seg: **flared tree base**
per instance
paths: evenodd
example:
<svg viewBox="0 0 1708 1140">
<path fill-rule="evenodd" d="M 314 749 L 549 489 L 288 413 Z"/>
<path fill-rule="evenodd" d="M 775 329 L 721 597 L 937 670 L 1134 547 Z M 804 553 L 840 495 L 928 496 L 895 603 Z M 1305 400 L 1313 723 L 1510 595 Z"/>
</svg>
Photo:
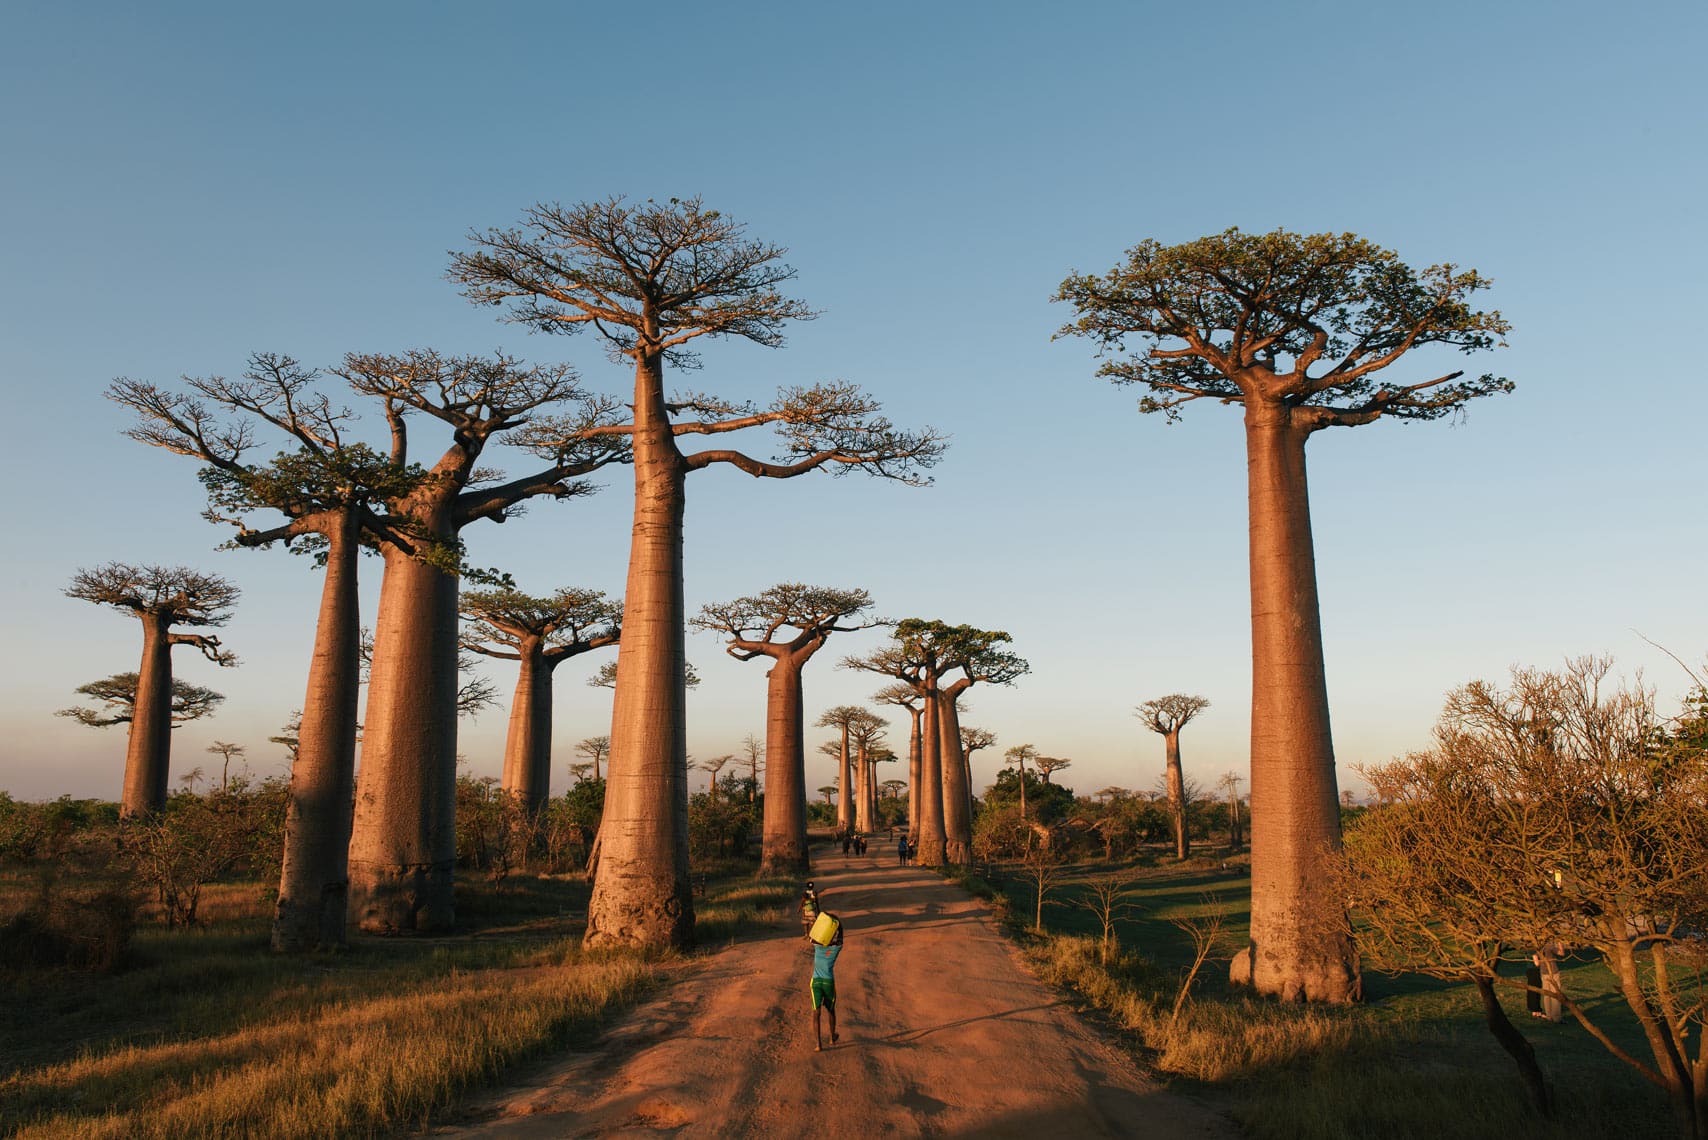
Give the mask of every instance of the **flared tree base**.
<svg viewBox="0 0 1708 1140">
<path fill-rule="evenodd" d="M 455 925 L 453 870 L 451 863 L 399 865 L 361 864 L 352 860 L 350 883 L 350 910 L 352 918 L 362 932 L 391 935 L 450 931 Z"/>
<path fill-rule="evenodd" d="M 1361 979 L 1350 941 L 1322 949 L 1299 947 L 1291 954 L 1262 953 L 1255 942 L 1240 950 L 1233 958 L 1230 970 L 1230 981 L 1233 985 L 1248 987 L 1258 993 L 1291 1002 L 1322 1002 L 1332 1004 L 1346 1004 L 1361 1000 Z"/>
<path fill-rule="evenodd" d="M 277 953 L 303 953 L 341 949 L 347 944 L 348 881 L 339 881 L 324 886 L 317 896 L 301 897 L 281 895 L 276 906 L 271 935 L 271 948 Z"/>
<path fill-rule="evenodd" d="M 693 948 L 695 919 L 691 891 L 687 880 L 661 882 L 606 874 L 602 867 L 589 904 L 587 929 L 583 942 L 587 948 L 622 947 L 655 950 L 686 950 Z"/>
</svg>

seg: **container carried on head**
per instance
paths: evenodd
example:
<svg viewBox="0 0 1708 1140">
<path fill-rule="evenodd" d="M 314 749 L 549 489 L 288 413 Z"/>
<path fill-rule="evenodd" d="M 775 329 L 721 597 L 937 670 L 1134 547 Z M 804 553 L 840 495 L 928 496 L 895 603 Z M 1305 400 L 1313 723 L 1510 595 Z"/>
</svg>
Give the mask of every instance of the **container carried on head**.
<svg viewBox="0 0 1708 1140">
<path fill-rule="evenodd" d="M 840 920 L 827 911 L 821 911 L 813 923 L 808 935 L 811 941 L 821 946 L 830 946 L 838 934 L 840 926 Z"/>
</svg>

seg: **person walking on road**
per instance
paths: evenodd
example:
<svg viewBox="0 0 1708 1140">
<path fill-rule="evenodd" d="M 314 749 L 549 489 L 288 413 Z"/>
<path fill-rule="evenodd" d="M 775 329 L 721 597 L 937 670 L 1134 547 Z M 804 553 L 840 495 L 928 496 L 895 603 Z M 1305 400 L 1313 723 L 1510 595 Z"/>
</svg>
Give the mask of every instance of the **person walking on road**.
<svg viewBox="0 0 1708 1140">
<path fill-rule="evenodd" d="M 838 1042 L 834 972 L 835 963 L 843 948 L 843 928 L 839 921 L 835 934 L 828 945 L 810 943 L 813 953 L 813 970 L 810 985 L 815 1036 L 815 1051 L 822 1051 L 824 1046 L 821 1025 L 821 1012 L 828 1009 L 831 1042 L 833 1046 Z"/>
</svg>

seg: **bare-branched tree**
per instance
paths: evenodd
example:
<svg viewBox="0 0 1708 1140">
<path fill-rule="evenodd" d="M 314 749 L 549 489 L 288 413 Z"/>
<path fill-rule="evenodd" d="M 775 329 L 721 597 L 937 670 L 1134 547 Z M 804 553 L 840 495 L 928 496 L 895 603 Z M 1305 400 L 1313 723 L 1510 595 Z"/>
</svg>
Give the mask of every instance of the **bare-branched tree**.
<svg viewBox="0 0 1708 1140">
<path fill-rule="evenodd" d="M 766 744 L 757 736 L 750 733 L 741 742 L 742 755 L 747 761 L 749 775 L 748 798 L 750 803 L 755 802 L 757 796 L 758 778 L 766 751 Z"/>
<path fill-rule="evenodd" d="M 115 608 L 136 617 L 143 631 L 142 657 L 135 679 L 120 816 L 128 818 L 150 814 L 164 806 L 167 793 L 174 688 L 170 650 L 179 645 L 191 645 L 217 665 L 231 667 L 238 660 L 211 634 L 178 631 L 174 628 L 209 629 L 226 625 L 240 592 L 226 579 L 184 567 L 135 566 L 114 562 L 89 570 L 79 570 L 64 593 L 69 597 Z"/>
<path fill-rule="evenodd" d="M 634 204 L 613 200 L 531 207 L 518 227 L 471 233 L 472 250 L 454 255 L 450 274 L 476 303 L 508 306 L 510 319 L 541 331 L 593 330 L 634 366 L 633 421 L 619 430 L 632 442 L 636 493 L 617 691 L 603 852 L 589 907 L 586 941 L 659 947 L 691 944 L 694 912 L 687 865 L 684 660 L 683 527 L 687 475 L 723 463 L 756 477 L 789 478 L 828 466 L 914 482 L 942 453 L 944 439 L 934 431 L 902 432 L 881 416 L 877 402 L 848 384 L 787 389 L 764 408 L 700 394 L 667 395 L 665 365 L 692 363 L 692 346 L 701 337 L 738 337 L 766 347 L 780 345 L 785 324 L 814 314 L 780 290 L 795 274 L 781 259 L 783 249 L 745 237 L 743 226 L 692 199 Z M 678 441 L 691 436 L 719 435 L 769 425 L 781 434 L 781 455 L 767 460 L 724 446 L 684 453 Z"/>
<path fill-rule="evenodd" d="M 739 660 L 768 659 L 766 752 L 768 760 L 760 874 L 795 875 L 807 871 L 806 807 L 802 673 L 805 665 L 833 633 L 858 631 L 880 623 L 868 615 L 872 603 L 866 591 L 783 583 L 728 603 L 705 606 L 691 624 L 725 637 L 727 653 Z"/>
<path fill-rule="evenodd" d="M 227 790 L 229 782 L 229 770 L 231 762 L 235 759 L 242 761 L 246 756 L 247 750 L 244 746 L 230 742 L 216 740 L 204 750 L 209 753 L 222 757 L 221 791 Z"/>
<path fill-rule="evenodd" d="M 1248 234 L 1234 229 L 1174 247 L 1144 240 L 1109 274 L 1067 277 L 1055 299 L 1073 304 L 1079 316 L 1057 334 L 1089 337 L 1106 358 L 1098 375 L 1146 390 L 1139 409 L 1173 418 L 1190 402 L 1206 399 L 1242 407 L 1247 447 L 1253 644 L 1252 762 L 1253 834 L 1251 942 L 1230 969 L 1233 981 L 1288 998 L 1350 1002 L 1358 993 L 1358 969 L 1344 923 L 1333 919 L 1344 907 L 1315 868 L 1321 852 L 1339 847 L 1340 828 L 1307 491 L 1305 446 L 1312 434 L 1327 427 L 1363 425 L 1384 417 L 1426 421 L 1457 413 L 1472 399 L 1512 389 L 1509 381 L 1487 374 L 1468 380 L 1459 369 L 1390 381 L 1388 369 L 1411 351 L 1433 344 L 1468 353 L 1497 346 L 1509 327 L 1498 312 L 1476 311 L 1470 300 L 1489 283 L 1475 271 L 1442 264 L 1417 272 L 1391 252 L 1351 234 Z"/>
<path fill-rule="evenodd" d="M 576 753 L 589 758 L 593 779 L 603 779 L 601 764 L 609 754 L 610 740 L 608 734 L 581 739 L 575 746 Z"/>
<path fill-rule="evenodd" d="M 510 589 L 468 592 L 461 597 L 460 612 L 470 624 L 462 636 L 462 646 L 473 653 L 519 662 L 519 676 L 511 707 L 502 780 L 503 789 L 516 797 L 531 817 L 538 814 L 549 796 L 553 695 L 552 678 L 557 665 L 574 657 L 618 642 L 621 604 L 609 602 L 601 591 L 564 588 L 547 597 L 534 597 Z"/>
<path fill-rule="evenodd" d="M 1224 774 L 1218 781 L 1218 786 L 1227 794 L 1229 811 L 1229 841 L 1230 849 L 1237 849 L 1243 843 L 1242 834 L 1241 803 L 1238 787 L 1244 780 L 1235 773 L 1230 771 Z"/>
<path fill-rule="evenodd" d="M 79 686 L 74 692 L 101 702 L 102 708 L 71 707 L 57 711 L 55 715 L 74 719 L 87 726 L 100 728 L 133 723 L 139 674 L 126 672 Z M 224 699 L 223 695 L 205 687 L 195 686 L 174 677 L 169 717 L 171 728 L 210 715 Z"/>
<path fill-rule="evenodd" d="M 1174 826 L 1177 858 L 1184 861 L 1190 855 L 1190 843 L 1187 822 L 1187 803 L 1179 740 L 1181 730 L 1209 705 L 1209 700 L 1200 696 L 1176 693 L 1152 699 L 1139 706 L 1136 713 L 1147 729 L 1162 736 L 1165 744 L 1167 794 Z"/>
</svg>

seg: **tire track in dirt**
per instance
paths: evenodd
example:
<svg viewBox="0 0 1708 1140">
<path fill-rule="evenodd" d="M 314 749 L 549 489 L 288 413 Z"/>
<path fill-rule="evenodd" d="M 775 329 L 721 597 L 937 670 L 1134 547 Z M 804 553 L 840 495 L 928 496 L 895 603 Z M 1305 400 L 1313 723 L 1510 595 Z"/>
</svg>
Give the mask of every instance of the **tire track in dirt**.
<svg viewBox="0 0 1708 1140">
<path fill-rule="evenodd" d="M 1057 993 L 1030 977 L 982 904 L 929 872 L 896 865 L 892 846 L 876 844 L 867 856 L 818 855 L 814 868 L 824 905 L 844 919 L 846 943 L 837 966 L 840 1044 L 815 1053 L 807 988 L 811 959 L 804 939 L 794 931 L 754 939 L 721 952 L 615 1023 L 594 1051 L 567 1054 L 520 1086 L 489 1095 L 470 1107 L 471 1123 L 433 1130 L 435 1136 L 470 1138 L 711 1136 L 818 1137 L 851 1129 L 861 1136 L 1098 1137 L 1133 1136 L 1221 1140 L 1239 1135 L 1230 1123 L 1206 1108 L 1165 1091 L 1124 1053 L 1077 1018 Z"/>
</svg>

